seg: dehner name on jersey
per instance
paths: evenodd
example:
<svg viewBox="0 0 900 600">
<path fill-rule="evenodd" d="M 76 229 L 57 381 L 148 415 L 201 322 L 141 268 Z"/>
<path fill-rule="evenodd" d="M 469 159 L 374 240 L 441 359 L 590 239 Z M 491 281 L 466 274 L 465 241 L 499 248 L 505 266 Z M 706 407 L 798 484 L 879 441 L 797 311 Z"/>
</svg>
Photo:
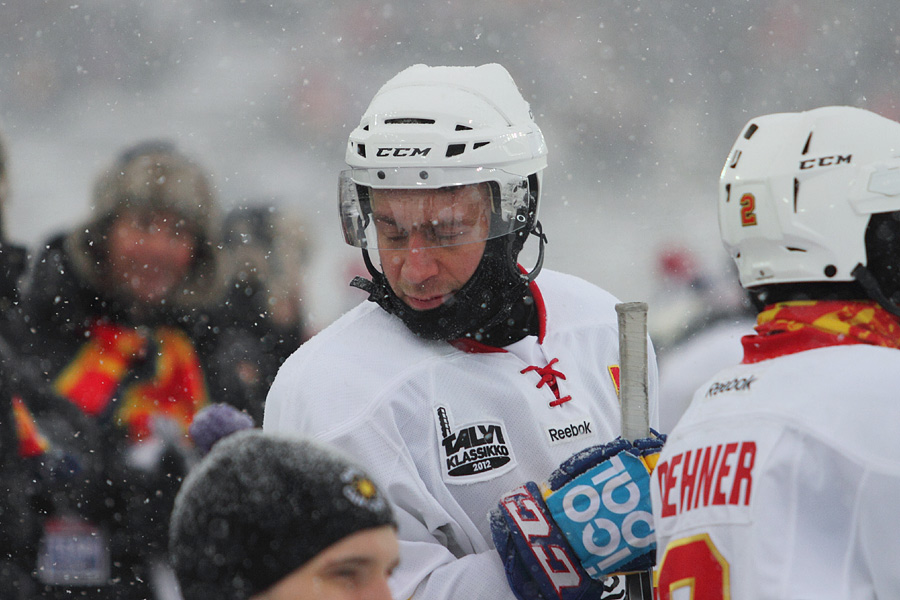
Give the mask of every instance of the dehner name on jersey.
<svg viewBox="0 0 900 600">
<path fill-rule="evenodd" d="M 671 517 L 683 512 L 709 506 L 738 505 L 744 506 L 749 505 L 752 488 L 757 443 L 749 440 L 699 448 L 676 454 L 657 466 L 655 472 L 658 479 L 661 501 L 661 517 Z"/>
</svg>

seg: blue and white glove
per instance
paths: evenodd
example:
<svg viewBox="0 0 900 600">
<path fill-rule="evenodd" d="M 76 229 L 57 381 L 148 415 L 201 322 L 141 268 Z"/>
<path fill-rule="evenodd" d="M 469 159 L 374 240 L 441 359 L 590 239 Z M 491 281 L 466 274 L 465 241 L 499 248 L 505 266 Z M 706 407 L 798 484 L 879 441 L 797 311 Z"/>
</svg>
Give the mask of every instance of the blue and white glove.
<svg viewBox="0 0 900 600">
<path fill-rule="evenodd" d="M 650 569 L 655 562 L 655 538 L 649 493 L 650 473 L 666 438 L 655 433 L 652 437 L 629 442 L 619 438 L 607 444 L 591 447 L 574 455 L 552 473 L 547 486 L 540 487 L 532 481 L 505 495 L 491 515 L 492 538 L 503 562 L 511 588 L 520 600 L 580 600 L 600 596 L 604 590 L 601 580 L 612 574 Z"/>
</svg>

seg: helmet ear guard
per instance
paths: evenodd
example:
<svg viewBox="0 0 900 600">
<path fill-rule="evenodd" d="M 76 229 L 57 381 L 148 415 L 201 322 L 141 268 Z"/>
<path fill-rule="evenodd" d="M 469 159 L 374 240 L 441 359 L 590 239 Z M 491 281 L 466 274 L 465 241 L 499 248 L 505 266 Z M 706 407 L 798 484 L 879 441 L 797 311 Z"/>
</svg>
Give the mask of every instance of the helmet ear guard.
<svg viewBox="0 0 900 600">
<path fill-rule="evenodd" d="M 900 317 L 900 211 L 872 214 L 866 233 L 866 244 L 868 260 L 866 265 L 859 264 L 853 271 L 853 276 L 863 288 L 868 296 L 894 315 Z"/>
<path fill-rule="evenodd" d="M 538 219 L 537 209 L 539 205 L 537 199 L 540 194 L 540 173 L 528 176 L 529 191 L 534 197 L 529 204 L 534 209 L 528 213 L 525 227 L 517 231 L 515 236 L 510 238 L 507 248 L 509 255 L 508 265 L 516 265 L 518 256 L 529 236 L 534 235 L 538 240 L 538 254 L 532 269 L 521 274 L 522 279 L 529 283 L 533 281 L 542 269 L 545 245 L 548 240 L 546 235 L 543 231 L 542 225 Z"/>
<path fill-rule="evenodd" d="M 814 284 L 828 284 L 840 298 L 857 290 L 880 303 L 900 289 L 900 264 L 900 241 L 887 240 L 900 228 L 886 229 L 884 213 L 900 212 L 900 124 L 862 109 L 847 107 L 825 107 L 806 112 L 771 114 L 751 120 L 737 139 L 724 166 L 720 180 L 719 221 L 723 241 L 738 266 L 742 286 L 770 297 L 783 297 L 775 288 L 803 289 L 804 285 L 821 293 L 822 287 Z"/>
</svg>

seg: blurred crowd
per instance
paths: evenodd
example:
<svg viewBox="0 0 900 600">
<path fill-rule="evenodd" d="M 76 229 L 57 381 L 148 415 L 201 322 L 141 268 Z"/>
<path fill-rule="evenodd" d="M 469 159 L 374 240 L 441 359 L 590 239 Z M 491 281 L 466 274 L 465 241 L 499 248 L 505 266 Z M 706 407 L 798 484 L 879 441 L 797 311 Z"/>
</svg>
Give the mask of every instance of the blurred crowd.
<svg viewBox="0 0 900 600">
<path fill-rule="evenodd" d="M 270 135 L 300 138 L 315 148 L 342 148 L 343 140 L 333 132 L 353 121 L 380 82 L 407 64 L 480 64 L 498 57 L 532 93 L 528 99 L 553 135 L 554 152 L 571 168 L 595 168 L 598 180 L 628 178 L 669 165 L 681 175 L 702 172 L 707 164 L 716 164 L 745 116 L 773 107 L 792 111 L 813 99 L 832 104 L 861 104 L 892 119 L 900 115 L 894 92 L 898 41 L 889 24 L 896 21 L 900 7 L 888 0 L 858 5 L 832 0 L 808 6 L 791 0 L 779 0 L 756 6 L 743 0 L 643 3 L 636 1 L 547 3 L 540 0 L 492 2 L 470 12 L 453 3 L 426 4 L 412 12 L 395 4 L 368 0 L 345 5 L 326 2 L 211 3 L 201 0 L 165 5 L 130 5 L 110 1 L 61 7 L 46 2 L 11 2 L 0 8 L 0 48 L 9 59 L 0 64 L 0 75 L 12 84 L 0 93 L 4 111 L 41 115 L 66 106 L 72 96 L 94 89 L 107 97 L 115 88 L 132 95 L 170 85 L 175 74 L 192 69 L 241 73 L 241 100 Z M 255 49 L 266 55 L 262 63 L 242 61 Z M 201 87 L 211 80 L 195 72 L 191 78 Z M 259 68 L 269 81 L 256 87 Z"/>
<path fill-rule="evenodd" d="M 91 217 L 30 251 L 0 238 L 2 322 L 0 326 L 0 410 L 3 493 L 0 520 L 2 542 L 0 598 L 62 597 L 147 598 L 164 572 L 168 519 L 179 484 L 200 455 L 187 433 L 196 413 L 212 403 L 227 403 L 260 423 L 267 391 L 281 362 L 308 337 L 300 311 L 299 267 L 304 255 L 303 223 L 267 204 L 250 202 L 223 216 L 205 167 L 165 140 L 145 140 L 124 149 L 95 178 Z M 5 160 L 0 160 L 0 192 L 6 193 Z"/>
</svg>

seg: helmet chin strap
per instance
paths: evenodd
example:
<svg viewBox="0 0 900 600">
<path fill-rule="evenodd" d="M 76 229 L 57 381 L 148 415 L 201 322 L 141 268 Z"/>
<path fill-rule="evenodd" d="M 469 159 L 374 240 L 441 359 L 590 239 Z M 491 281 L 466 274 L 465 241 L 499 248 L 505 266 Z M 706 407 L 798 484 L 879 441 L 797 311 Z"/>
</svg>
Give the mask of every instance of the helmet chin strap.
<svg viewBox="0 0 900 600">
<path fill-rule="evenodd" d="M 900 306 L 894 303 L 885 295 L 876 279 L 868 269 L 860 263 L 854 269 L 851 274 L 864 290 L 870 298 L 878 303 L 881 307 L 894 316 L 900 318 Z"/>
<path fill-rule="evenodd" d="M 364 262 L 367 269 L 373 278 L 372 281 L 361 276 L 355 276 L 351 281 L 349 285 L 362 290 L 369 294 L 368 300 L 375 302 L 386 308 L 379 299 L 387 297 L 389 289 L 384 284 L 382 273 L 378 272 L 371 260 L 368 250 L 364 248 L 362 251 Z"/>
<path fill-rule="evenodd" d="M 534 280 L 541 270 L 543 265 L 545 244 L 547 243 L 547 236 L 543 231 L 541 222 L 536 220 L 534 227 L 530 230 L 529 234 L 537 237 L 539 245 L 538 254 L 534 268 L 529 272 L 527 272 L 524 276 L 525 281 L 530 284 Z M 516 257 L 512 257 L 511 264 L 516 264 Z"/>
</svg>

